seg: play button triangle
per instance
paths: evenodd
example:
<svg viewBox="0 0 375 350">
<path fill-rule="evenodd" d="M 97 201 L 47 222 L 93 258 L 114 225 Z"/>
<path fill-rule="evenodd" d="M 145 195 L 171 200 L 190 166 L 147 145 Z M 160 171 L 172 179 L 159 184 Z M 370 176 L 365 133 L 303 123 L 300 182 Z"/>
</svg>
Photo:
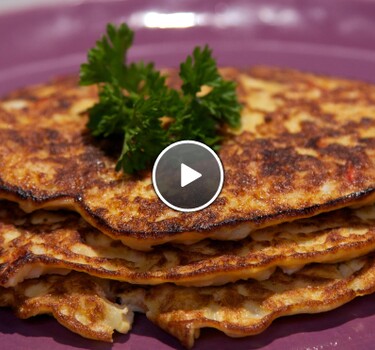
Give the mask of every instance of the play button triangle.
<svg viewBox="0 0 375 350">
<path fill-rule="evenodd" d="M 202 177 L 202 174 L 200 173 L 188 166 L 183 163 L 181 165 L 181 186 L 182 188 L 188 185 L 196 180 L 201 177 Z"/>
<path fill-rule="evenodd" d="M 205 144 L 192 140 L 183 140 L 174 143 L 168 146 L 160 153 L 155 162 L 152 173 L 152 184 L 159 199 L 170 208 L 177 211 L 186 212 L 192 212 L 204 209 L 214 202 L 219 195 L 223 186 L 224 178 L 224 170 L 219 157 L 214 151 Z"/>
</svg>

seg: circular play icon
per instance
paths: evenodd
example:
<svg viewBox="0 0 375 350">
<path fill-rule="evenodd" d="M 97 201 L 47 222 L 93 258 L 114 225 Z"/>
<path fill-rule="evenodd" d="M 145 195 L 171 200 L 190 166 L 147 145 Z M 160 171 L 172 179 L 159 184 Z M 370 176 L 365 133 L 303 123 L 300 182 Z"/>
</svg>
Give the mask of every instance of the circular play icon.
<svg viewBox="0 0 375 350">
<path fill-rule="evenodd" d="M 221 191 L 224 179 L 224 173 L 222 164 L 216 153 L 206 145 L 196 141 L 186 140 L 174 143 L 165 148 L 160 154 L 156 160 L 153 168 L 152 179 L 155 191 L 159 198 L 169 207 L 176 210 L 186 212 L 198 211 L 210 205 L 217 198 Z"/>
</svg>

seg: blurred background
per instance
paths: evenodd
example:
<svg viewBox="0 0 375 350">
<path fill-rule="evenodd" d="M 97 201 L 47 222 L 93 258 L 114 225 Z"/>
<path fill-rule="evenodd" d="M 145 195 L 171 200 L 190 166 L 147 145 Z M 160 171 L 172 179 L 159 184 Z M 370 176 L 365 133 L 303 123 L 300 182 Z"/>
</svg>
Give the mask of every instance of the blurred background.
<svg viewBox="0 0 375 350">
<path fill-rule="evenodd" d="M 320 73 L 375 81 L 375 1 L 361 0 L 160 0 L 0 0 L 0 95 L 23 85 L 45 81 L 56 75 L 78 72 L 80 64 L 85 61 L 87 51 L 104 32 L 107 22 L 119 23 L 126 22 L 135 32 L 135 43 L 129 54 L 129 60 L 154 61 L 157 66 L 176 67 L 196 45 L 209 44 L 221 66 L 247 67 L 257 64 L 295 68 Z"/>
<path fill-rule="evenodd" d="M 54 3 L 62 2 L 58 0 L 1 0 L 0 3 L 0 11 L 4 12 L 6 11 L 18 9 L 27 7 L 31 7 L 36 5 Z"/>
</svg>

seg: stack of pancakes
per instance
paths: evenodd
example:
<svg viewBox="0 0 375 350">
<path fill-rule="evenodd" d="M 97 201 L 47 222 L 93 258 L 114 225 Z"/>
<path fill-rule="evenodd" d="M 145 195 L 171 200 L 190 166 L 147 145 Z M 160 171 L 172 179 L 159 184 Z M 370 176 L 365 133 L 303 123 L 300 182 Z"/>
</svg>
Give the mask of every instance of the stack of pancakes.
<svg viewBox="0 0 375 350">
<path fill-rule="evenodd" d="M 92 137 L 86 127 L 87 117 L 86 110 L 96 102 L 97 92 L 94 87 L 78 87 L 76 79 L 66 78 L 47 84 L 23 89 L 11 94 L 0 102 L 0 284 L 0 306 L 12 306 L 19 317 L 25 318 L 44 313 L 50 313 L 64 326 L 88 338 L 111 341 L 114 330 L 125 334 L 131 328 L 134 312 L 143 312 L 150 320 L 178 338 L 186 346 L 191 348 L 202 327 L 213 327 L 235 337 L 256 334 L 266 329 L 275 318 L 290 314 L 323 312 L 337 307 L 358 296 L 375 292 L 375 192 L 375 86 L 365 83 L 331 78 L 276 68 L 259 67 L 250 70 L 222 69 L 224 77 L 237 81 L 239 98 L 243 105 L 241 130 L 226 131 L 227 137 L 219 152 L 225 171 L 223 192 L 209 208 L 193 213 L 176 212 L 165 206 L 153 192 L 150 170 L 131 176 L 114 171 L 119 144 L 112 140 L 99 140 Z M 167 71 L 169 85 L 179 84 L 174 70 Z"/>
</svg>

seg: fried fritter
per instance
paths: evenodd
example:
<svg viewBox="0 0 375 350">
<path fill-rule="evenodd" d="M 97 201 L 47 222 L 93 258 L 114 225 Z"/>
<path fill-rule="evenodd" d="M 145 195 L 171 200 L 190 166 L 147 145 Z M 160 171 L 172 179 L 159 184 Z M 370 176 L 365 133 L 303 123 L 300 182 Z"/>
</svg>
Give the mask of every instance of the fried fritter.
<svg viewBox="0 0 375 350">
<path fill-rule="evenodd" d="M 364 255 L 375 250 L 375 206 L 358 209 L 343 209 L 311 218 L 260 230 L 252 233 L 248 238 L 237 242 L 205 240 L 189 246 L 179 245 L 163 245 L 150 252 L 140 252 L 127 247 L 118 241 L 114 241 L 86 223 L 78 214 L 67 212 L 58 212 L 38 211 L 31 214 L 25 214 L 13 203 L 0 201 L 0 285 L 7 287 L 15 285 L 25 279 L 35 278 L 47 273 L 65 274 L 72 270 L 84 272 L 99 277 L 139 284 L 151 285 L 169 282 L 181 285 L 196 286 L 219 285 L 229 282 L 250 278 L 262 280 L 267 279 L 278 266 L 288 273 L 292 273 L 313 262 L 338 262 Z"/>
<path fill-rule="evenodd" d="M 86 127 L 87 117 L 84 111 L 96 101 L 96 88 L 78 87 L 75 79 L 63 79 L 49 84 L 23 89 L 0 102 L 0 196 L 20 203 L 27 212 L 40 208 L 66 208 L 76 210 L 91 224 L 108 235 L 135 249 L 146 250 L 153 246 L 168 242 L 189 244 L 207 238 L 226 240 L 242 239 L 255 229 L 314 215 L 342 207 L 367 204 L 375 201 L 375 85 L 274 68 L 257 68 L 250 70 L 223 69 L 225 77 L 237 81 L 239 98 L 244 106 L 242 113 L 242 128 L 227 138 L 219 153 L 225 169 L 225 181 L 222 193 L 210 207 L 195 213 L 182 213 L 171 210 L 158 199 L 152 188 L 150 170 L 134 176 L 126 176 L 114 170 L 121 143 L 94 139 Z M 177 84 L 176 71 L 169 71 L 173 84 Z"/>
<path fill-rule="evenodd" d="M 192 347 L 202 328 L 215 328 L 233 337 L 239 337 L 258 334 L 263 331 L 278 317 L 302 313 L 315 313 L 327 311 L 338 307 L 361 295 L 369 294 L 375 292 L 375 259 L 373 255 L 338 264 L 315 264 L 304 268 L 293 276 L 278 271 L 265 281 L 247 281 L 234 283 L 219 287 L 181 287 L 171 284 L 149 287 L 138 287 L 124 283 L 100 279 L 79 273 L 72 273 L 66 276 L 45 276 L 39 279 L 29 280 L 13 288 L 0 288 L 0 306 L 12 306 L 19 317 L 26 318 L 40 314 L 51 313 L 58 321 L 71 330 L 89 338 L 110 341 L 113 329 L 127 333 L 132 321 L 132 310 L 144 312 L 150 320 L 179 339 L 187 347 Z"/>
<path fill-rule="evenodd" d="M 76 333 L 86 338 L 111 342 L 114 330 L 123 333 L 127 333 L 132 327 L 134 313 L 124 305 L 120 305 L 110 301 L 108 290 L 108 282 L 97 280 L 83 274 L 71 274 L 65 277 L 61 276 L 49 276 L 45 278 L 30 280 L 25 282 L 13 289 L 0 288 L 0 306 L 11 306 L 15 308 L 18 317 L 23 318 L 27 318 L 41 314 L 50 314 L 60 323 L 65 327 Z"/>
</svg>

